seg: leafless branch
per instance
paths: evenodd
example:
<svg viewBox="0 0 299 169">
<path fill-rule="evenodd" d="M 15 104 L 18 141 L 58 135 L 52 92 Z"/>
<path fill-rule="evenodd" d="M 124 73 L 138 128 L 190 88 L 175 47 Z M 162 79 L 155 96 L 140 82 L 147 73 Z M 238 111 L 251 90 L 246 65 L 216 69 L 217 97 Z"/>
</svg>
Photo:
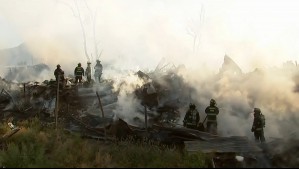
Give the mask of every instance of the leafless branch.
<svg viewBox="0 0 299 169">
<path fill-rule="evenodd" d="M 203 4 L 201 4 L 201 8 L 199 16 L 199 21 L 197 20 L 191 19 L 190 24 L 186 30 L 187 30 L 187 34 L 191 36 L 193 39 L 193 53 L 195 54 L 199 51 L 201 36 L 201 32 L 204 21 L 204 8 Z"/>
<path fill-rule="evenodd" d="M 94 14 L 86 0 L 79 1 L 77 0 L 73 0 L 74 4 L 74 5 L 69 4 L 71 3 L 64 2 L 60 0 L 57 0 L 57 3 L 58 2 L 65 5 L 66 6 L 70 9 L 75 17 L 79 20 L 82 33 L 83 37 L 83 42 L 84 52 L 86 57 L 88 61 L 92 61 L 90 60 L 92 56 L 99 57 L 101 56 L 101 52 L 99 55 L 99 44 L 96 37 L 96 30 L 97 8 Z M 87 33 L 91 32 L 90 33 L 92 32 L 93 40 L 93 47 L 95 49 L 91 51 L 93 52 L 88 52 L 88 44 L 92 44 L 90 43 L 88 43 L 88 39 Z M 89 18 L 85 17 L 84 16 L 81 9 L 80 11 L 80 7 L 79 3 L 80 2 L 84 3 L 84 6 L 80 6 L 85 8 L 87 8 L 89 14 L 88 17 Z M 92 31 L 87 31 L 87 28 L 89 29 L 90 27 L 86 27 L 89 25 L 86 25 L 85 21 L 86 19 L 90 20 L 92 23 Z"/>
<path fill-rule="evenodd" d="M 87 46 L 86 35 L 84 27 L 82 20 L 80 11 L 77 0 L 74 0 L 78 14 L 78 16 L 80 23 L 82 31 L 83 37 L 83 42 L 85 54 L 87 58 L 88 61 L 90 61 L 90 60 L 87 50 Z"/>
<path fill-rule="evenodd" d="M 95 53 L 98 58 L 99 56 L 98 49 L 98 45 L 96 37 L 96 33 L 95 29 L 96 23 L 97 10 L 96 9 L 95 14 L 93 17 L 93 31 L 94 43 Z"/>
<path fill-rule="evenodd" d="M 65 2 L 58 0 L 55 1 L 64 5 L 70 9 L 71 10 L 74 17 L 78 17 L 78 16 L 75 11 L 73 7 L 69 4 Z"/>
<path fill-rule="evenodd" d="M 97 57 L 98 60 L 102 54 L 103 50 L 103 48 L 100 53 Z"/>
<path fill-rule="evenodd" d="M 96 28 L 95 30 L 96 25 L 97 9 L 96 9 L 95 13 L 93 13 L 88 4 L 86 1 L 87 0 L 84 0 L 85 5 L 89 12 L 90 13 L 93 25 L 93 36 L 94 46 L 95 56 L 97 57 L 101 56 L 99 55 L 98 46 L 96 35 Z"/>
</svg>

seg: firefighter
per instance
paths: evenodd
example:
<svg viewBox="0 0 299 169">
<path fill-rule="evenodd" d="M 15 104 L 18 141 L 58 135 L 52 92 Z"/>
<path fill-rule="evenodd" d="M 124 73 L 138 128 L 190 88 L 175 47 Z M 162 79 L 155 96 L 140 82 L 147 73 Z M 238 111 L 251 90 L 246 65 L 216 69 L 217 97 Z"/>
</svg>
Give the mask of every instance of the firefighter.
<svg viewBox="0 0 299 169">
<path fill-rule="evenodd" d="M 216 101 L 213 99 L 211 99 L 210 102 L 210 106 L 208 106 L 205 110 L 206 115 L 207 113 L 207 130 L 208 132 L 213 134 L 217 134 L 217 115 L 219 114 L 219 110 L 217 106 Z"/>
<path fill-rule="evenodd" d="M 62 82 L 64 79 L 64 72 L 61 68 L 60 64 L 58 64 L 56 70 L 55 68 L 54 74 L 57 82 L 58 80 L 58 75 L 60 75 L 60 77 L 59 77 Z"/>
<path fill-rule="evenodd" d="M 183 121 L 184 127 L 190 128 L 193 129 L 197 129 L 200 119 L 199 112 L 197 110 L 195 105 L 191 103 L 190 103 L 188 111 L 187 111 Z"/>
<path fill-rule="evenodd" d="M 84 70 L 81 66 L 81 63 L 78 63 L 78 65 L 75 69 L 74 72 L 75 78 L 75 82 L 77 85 L 78 79 L 80 84 L 82 80 L 82 76 L 84 76 Z"/>
<path fill-rule="evenodd" d="M 258 142 L 264 143 L 265 141 L 264 133 L 263 129 L 265 126 L 265 118 L 263 114 L 262 114 L 260 109 L 258 108 L 254 108 L 254 119 L 253 124 L 251 130 L 253 133 L 254 131 L 255 141 Z"/>
<path fill-rule="evenodd" d="M 87 62 L 86 74 L 85 74 L 87 77 L 88 84 L 89 83 L 91 82 L 91 66 L 90 68 L 91 62 Z"/>
<path fill-rule="evenodd" d="M 102 73 L 103 67 L 100 60 L 97 60 L 97 62 L 94 68 L 95 70 L 94 76 L 96 81 L 99 82 L 100 82 L 101 77 Z"/>
<path fill-rule="evenodd" d="M 63 87 L 64 89 L 66 82 L 64 76 L 64 71 L 62 70 L 60 65 L 58 64 L 56 69 L 55 69 L 54 73 L 56 80 L 56 81 L 62 89 Z M 59 83 L 58 80 L 58 75 L 59 77 Z"/>
</svg>

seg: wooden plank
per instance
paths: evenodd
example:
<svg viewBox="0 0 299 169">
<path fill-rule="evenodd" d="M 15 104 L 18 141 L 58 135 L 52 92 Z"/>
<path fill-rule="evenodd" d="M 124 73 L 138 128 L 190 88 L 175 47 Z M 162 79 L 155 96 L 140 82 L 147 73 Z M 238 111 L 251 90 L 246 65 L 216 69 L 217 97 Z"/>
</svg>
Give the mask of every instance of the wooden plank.
<svg viewBox="0 0 299 169">
<path fill-rule="evenodd" d="M 14 129 L 9 131 L 5 134 L 2 136 L 0 141 L 2 142 L 6 140 L 8 138 L 17 133 L 17 132 L 21 129 L 17 127 L 17 128 Z"/>
<path fill-rule="evenodd" d="M 209 153 L 216 152 L 222 153 L 239 152 L 239 153 L 243 152 L 260 152 L 263 150 L 260 148 L 254 143 L 250 141 L 245 137 L 239 137 L 235 136 L 233 137 L 221 137 L 207 141 L 200 141 L 202 140 L 194 141 L 186 141 L 184 142 L 186 150 L 192 152 L 196 151 L 200 151 L 205 153 Z"/>
<path fill-rule="evenodd" d="M 176 128 L 165 127 L 159 126 L 154 124 L 152 127 L 153 129 L 160 130 L 168 131 L 172 133 L 174 135 L 185 135 L 187 137 L 198 138 L 200 140 L 209 140 L 214 139 L 220 137 L 216 135 L 214 135 L 206 132 L 202 132 L 197 130 L 181 127 L 183 128 Z"/>
</svg>

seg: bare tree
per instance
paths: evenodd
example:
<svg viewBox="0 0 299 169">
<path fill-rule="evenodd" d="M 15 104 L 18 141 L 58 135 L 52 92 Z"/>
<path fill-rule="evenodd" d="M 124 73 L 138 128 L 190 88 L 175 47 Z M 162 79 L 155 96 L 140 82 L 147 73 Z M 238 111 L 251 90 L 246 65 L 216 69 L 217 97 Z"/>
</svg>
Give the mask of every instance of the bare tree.
<svg viewBox="0 0 299 169">
<path fill-rule="evenodd" d="M 65 2 L 61 0 L 58 1 L 58 2 L 65 5 L 67 7 L 72 11 L 73 16 L 79 20 L 83 38 L 83 43 L 84 51 L 87 61 L 90 62 L 95 59 L 99 59 L 103 51 L 99 52 L 100 44 L 98 40 L 97 39 L 96 29 L 97 13 L 97 8 L 94 13 L 91 8 L 89 6 L 86 0 L 73 0 L 73 4 L 68 1 Z M 88 33 L 92 33 L 92 40 L 89 40 L 87 35 Z M 86 19 L 89 19 L 93 26 L 89 26 L 87 22 L 86 24 Z M 82 12 L 83 8 L 86 8 L 88 12 Z M 84 5 L 82 5 L 78 4 L 81 2 L 81 4 L 84 3 Z M 95 58 L 92 57 L 95 56 Z"/>
<path fill-rule="evenodd" d="M 201 35 L 201 31 L 204 23 L 204 6 L 205 5 L 201 4 L 201 9 L 199 15 L 199 19 L 197 16 L 195 19 L 191 19 L 191 20 L 188 26 L 187 30 L 187 34 L 191 36 L 193 39 L 193 54 L 196 55 L 198 54 L 200 46 Z"/>
<path fill-rule="evenodd" d="M 92 25 L 93 33 L 94 48 L 95 52 L 94 50 L 95 54 L 95 59 L 99 59 L 101 55 L 103 50 L 102 49 L 100 53 L 99 54 L 99 49 L 98 49 L 100 44 L 98 40 L 97 41 L 96 30 L 96 26 L 97 8 L 93 14 L 92 10 L 89 7 L 86 1 L 87 0 L 84 0 L 84 2 L 91 16 L 93 27 Z"/>
</svg>

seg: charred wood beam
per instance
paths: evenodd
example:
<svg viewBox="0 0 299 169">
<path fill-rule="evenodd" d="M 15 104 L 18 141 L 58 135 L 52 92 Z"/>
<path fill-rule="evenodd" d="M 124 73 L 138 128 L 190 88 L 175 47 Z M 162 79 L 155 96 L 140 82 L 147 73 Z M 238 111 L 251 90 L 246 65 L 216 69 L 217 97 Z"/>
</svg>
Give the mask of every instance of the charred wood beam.
<svg viewBox="0 0 299 169">
<path fill-rule="evenodd" d="M 97 91 L 96 94 L 98 98 L 100 107 L 102 114 L 102 118 L 104 118 L 104 113 L 103 108 L 100 97 Z M 107 134 L 106 133 L 106 127 L 104 127 L 104 135 L 105 139 Z M 106 142 L 106 139 L 105 140 Z"/>
<path fill-rule="evenodd" d="M 74 120 L 80 124 L 85 128 L 96 133 L 100 135 L 104 135 L 105 134 L 88 126 L 87 124 L 76 118 L 70 114 L 68 115 Z"/>
<path fill-rule="evenodd" d="M 21 110 L 18 104 L 16 104 L 16 102 L 9 92 L 4 89 L 1 90 L 4 91 L 0 93 L 4 93 L 8 95 L 11 99 L 13 103 L 18 110 L 18 111 L 22 111 Z"/>
<path fill-rule="evenodd" d="M 174 128 L 159 126 L 155 124 L 152 125 L 153 129 L 160 130 L 168 131 L 173 133 L 177 135 L 189 135 L 190 138 L 191 136 L 200 140 L 204 140 L 207 141 L 213 139 L 218 138 L 218 136 L 210 134 L 211 133 L 202 132 L 197 130 L 185 128 Z"/>
<path fill-rule="evenodd" d="M 16 133 L 20 130 L 20 128 L 16 128 L 12 130 L 11 130 L 2 136 L 0 140 L 0 143 L 5 141 L 6 139 L 10 137 Z"/>
<path fill-rule="evenodd" d="M 116 140 L 115 139 L 111 137 L 103 136 L 105 137 L 101 136 L 97 136 L 89 135 L 86 134 L 82 136 L 82 138 L 86 138 L 99 140 L 108 141 L 106 140 L 112 141 Z"/>
</svg>

